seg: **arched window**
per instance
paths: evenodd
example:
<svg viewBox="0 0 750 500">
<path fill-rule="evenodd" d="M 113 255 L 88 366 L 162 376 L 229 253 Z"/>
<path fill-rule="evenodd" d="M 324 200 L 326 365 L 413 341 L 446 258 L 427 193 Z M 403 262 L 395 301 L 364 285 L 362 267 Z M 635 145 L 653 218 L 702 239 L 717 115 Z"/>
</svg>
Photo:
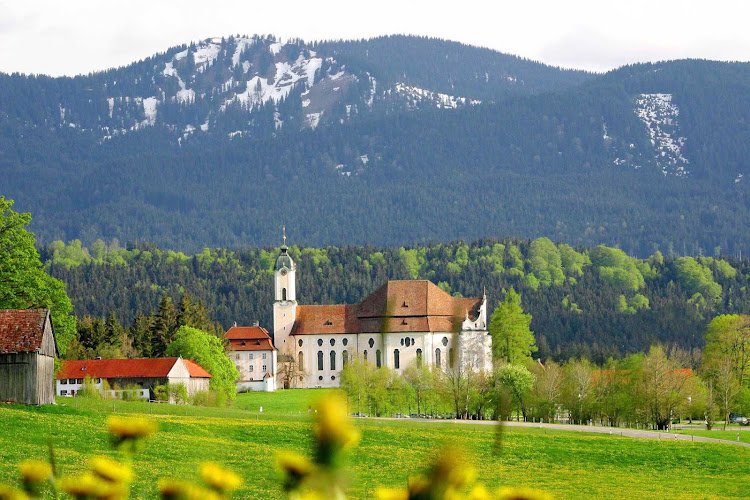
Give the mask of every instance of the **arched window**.
<svg viewBox="0 0 750 500">
<path fill-rule="evenodd" d="M 372 348 L 374 347 L 374 339 L 372 338 L 370 338 L 368 342 L 369 347 Z"/>
<path fill-rule="evenodd" d="M 345 349 L 342 353 L 342 367 L 344 367 L 348 364 L 349 360 L 348 351 L 346 350 Z"/>
<path fill-rule="evenodd" d="M 452 368 L 454 367 L 455 358 L 454 354 L 454 350 L 455 349 L 451 348 L 449 350 L 449 358 L 448 363 L 449 361 L 449 367 Z"/>
<path fill-rule="evenodd" d="M 304 369 L 304 360 L 303 351 L 299 351 L 298 356 L 298 369 L 301 371 L 305 370 Z"/>
<path fill-rule="evenodd" d="M 398 349 L 394 349 L 394 367 L 395 369 L 399 369 L 400 367 L 399 350 Z"/>
<path fill-rule="evenodd" d="M 416 356 L 417 367 L 421 367 L 422 363 L 422 353 L 423 355 L 422 349 L 417 349 L 416 354 L 417 358 Z"/>
<path fill-rule="evenodd" d="M 435 351 L 435 366 L 439 368 L 442 368 L 441 363 L 441 352 L 439 348 L 438 347 Z"/>
<path fill-rule="evenodd" d="M 367 350 L 364 350 L 363 353 L 363 358 L 366 363 L 367 361 Z"/>
<path fill-rule="evenodd" d="M 282 288 L 282 300 L 285 301 L 287 300 L 287 290 L 286 288 Z"/>
<path fill-rule="evenodd" d="M 376 352 L 376 365 L 377 367 L 381 367 L 381 352 L 382 351 L 378 350 Z"/>
<path fill-rule="evenodd" d="M 336 355 L 335 351 L 331 350 L 330 353 L 330 368 L 331 370 L 335 370 L 336 368 Z"/>
<path fill-rule="evenodd" d="M 323 370 L 323 351 L 318 351 L 317 356 L 318 366 L 318 370 L 321 371 Z"/>
</svg>

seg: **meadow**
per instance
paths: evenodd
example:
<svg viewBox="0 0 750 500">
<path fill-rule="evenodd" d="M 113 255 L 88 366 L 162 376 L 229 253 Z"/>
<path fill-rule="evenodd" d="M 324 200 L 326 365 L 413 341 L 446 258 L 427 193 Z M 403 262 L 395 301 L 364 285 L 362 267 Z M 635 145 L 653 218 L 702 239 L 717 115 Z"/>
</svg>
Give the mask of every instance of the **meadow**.
<svg viewBox="0 0 750 500">
<path fill-rule="evenodd" d="M 360 443 L 349 455 L 349 494 L 351 498 L 371 498 L 376 486 L 403 486 L 408 477 L 420 473 L 440 446 L 460 447 L 486 485 L 534 486 L 562 498 L 746 498 L 750 489 L 750 449 L 733 445 L 664 440 L 659 441 L 531 428 L 505 428 L 499 435 L 495 426 L 431 422 L 391 421 L 355 419 L 363 435 Z M 66 475 L 83 471 L 91 454 L 115 455 L 109 444 L 105 421 L 110 412 L 140 414 L 159 422 L 160 431 L 146 443 L 145 449 L 135 458 L 136 489 L 153 498 L 157 477 L 192 478 L 199 463 L 213 460 L 240 473 L 246 482 L 235 498 L 282 498 L 274 457 L 278 450 L 308 451 L 311 447 L 310 422 L 315 411 L 307 412 L 323 390 L 299 390 L 239 395 L 234 408 L 223 409 L 130 402 L 119 402 L 61 398 L 57 406 L 33 407 L 0 404 L 0 483 L 16 481 L 16 464 L 26 458 L 47 459 L 48 438 L 53 441 L 58 463 Z"/>
</svg>

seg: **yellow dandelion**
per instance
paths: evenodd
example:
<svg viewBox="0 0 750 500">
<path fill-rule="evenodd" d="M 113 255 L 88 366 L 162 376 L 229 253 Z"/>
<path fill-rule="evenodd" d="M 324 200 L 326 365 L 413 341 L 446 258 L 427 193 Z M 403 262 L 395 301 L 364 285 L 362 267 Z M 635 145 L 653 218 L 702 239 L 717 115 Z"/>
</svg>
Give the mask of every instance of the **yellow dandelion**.
<svg viewBox="0 0 750 500">
<path fill-rule="evenodd" d="M 30 498 L 25 493 L 21 491 L 6 485 L 0 484 L 0 500 L 26 500 Z"/>
<path fill-rule="evenodd" d="M 166 480 L 161 479 L 158 483 L 158 488 L 162 499 L 167 500 L 219 500 L 221 497 L 214 492 L 203 488 L 196 484 L 184 481 Z"/>
<path fill-rule="evenodd" d="M 409 500 L 409 491 L 405 489 L 379 488 L 375 490 L 375 498 L 378 500 Z"/>
<path fill-rule="evenodd" d="M 19 465 L 19 469 L 25 483 L 36 483 L 46 481 L 50 479 L 52 475 L 52 469 L 50 463 L 43 461 L 31 459 L 23 461 Z"/>
<path fill-rule="evenodd" d="M 289 452 L 277 453 L 277 462 L 278 466 L 285 474 L 284 484 L 283 484 L 285 491 L 292 491 L 297 489 L 302 481 L 312 473 L 315 467 L 308 458 L 298 454 Z"/>
<path fill-rule="evenodd" d="M 200 468 L 200 475 L 209 487 L 220 492 L 230 492 L 239 488 L 243 482 L 240 476 L 233 472 L 222 468 L 218 465 L 214 463 L 203 463 Z"/>
<path fill-rule="evenodd" d="M 106 481 L 90 473 L 87 473 L 77 477 L 67 477 L 62 479 L 60 483 L 60 489 L 77 499 L 119 500 L 127 498 L 127 490 L 121 486 Z"/>
<path fill-rule="evenodd" d="M 484 485 L 478 484 L 472 488 L 469 494 L 469 500 L 491 500 L 492 496 L 489 492 Z"/>
<path fill-rule="evenodd" d="M 471 485 L 476 479 L 476 472 L 473 468 L 462 463 L 456 463 L 450 470 L 448 474 L 447 481 L 451 486 L 459 489 Z"/>
<path fill-rule="evenodd" d="M 536 489 L 524 487 L 517 488 L 509 487 L 503 487 L 498 490 L 497 495 L 498 500 L 552 500 L 552 496 L 542 491 Z"/>
<path fill-rule="evenodd" d="M 133 473 L 130 467 L 110 458 L 100 456 L 98 457 L 94 457 L 91 461 L 91 468 L 95 475 L 106 481 L 117 484 L 122 484 L 130 482 L 133 476 Z"/>
<path fill-rule="evenodd" d="M 111 434 L 121 439 L 133 439 L 147 437 L 157 431 L 157 424 L 153 421 L 142 418 L 129 418 L 110 415 L 107 420 L 108 429 Z"/>
<path fill-rule="evenodd" d="M 325 446 L 330 446 L 334 448 L 344 449 L 355 445 L 359 440 L 359 431 L 352 425 L 347 416 L 347 403 L 345 398 L 339 394 L 335 394 L 322 399 L 317 408 L 318 413 L 318 417 L 314 427 L 314 433 L 319 443 Z"/>
</svg>

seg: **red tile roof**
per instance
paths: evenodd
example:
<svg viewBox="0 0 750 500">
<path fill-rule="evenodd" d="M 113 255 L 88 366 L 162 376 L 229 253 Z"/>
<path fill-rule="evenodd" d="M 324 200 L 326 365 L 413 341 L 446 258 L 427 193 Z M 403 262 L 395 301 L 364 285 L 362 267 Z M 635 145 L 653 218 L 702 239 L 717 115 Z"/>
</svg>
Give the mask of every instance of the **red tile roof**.
<svg viewBox="0 0 750 500">
<path fill-rule="evenodd" d="M 306 305 L 298 306 L 292 335 L 307 334 L 318 334 L 396 332 L 458 331 L 467 313 L 471 319 L 477 319 L 483 298 L 457 298 L 451 296 L 428 280 L 388 281 L 359 304 L 351 305 Z"/>
<path fill-rule="evenodd" d="M 64 361 L 56 376 L 57 379 L 72 379 L 89 377 L 109 379 L 116 378 L 165 378 L 169 373 L 179 358 L 171 358 L 133 359 L 72 360 Z M 183 359 L 191 377 L 201 378 L 212 377 L 209 373 L 193 361 Z"/>
<path fill-rule="evenodd" d="M 224 336 L 229 342 L 230 346 L 229 350 L 234 351 L 247 351 L 270 350 L 276 350 L 274 346 L 271 338 L 268 332 L 265 328 L 258 326 L 245 327 L 235 326 L 228 330 Z"/>
<path fill-rule="evenodd" d="M 13 353 L 33 352 L 41 348 L 48 310 L 44 309 L 36 309 L 32 310 L 0 310 L 0 354 Z"/>
</svg>

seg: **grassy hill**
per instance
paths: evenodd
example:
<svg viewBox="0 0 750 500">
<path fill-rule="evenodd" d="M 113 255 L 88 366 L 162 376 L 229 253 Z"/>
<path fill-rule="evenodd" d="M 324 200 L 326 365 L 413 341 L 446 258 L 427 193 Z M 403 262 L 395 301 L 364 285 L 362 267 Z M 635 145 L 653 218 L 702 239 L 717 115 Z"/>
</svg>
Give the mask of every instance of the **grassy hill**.
<svg viewBox="0 0 750 500">
<path fill-rule="evenodd" d="M 501 485 L 530 485 L 545 490 L 559 498 L 621 498 L 626 490 L 631 498 L 742 498 L 750 488 L 750 450 L 728 445 L 703 443 L 639 440 L 615 436 L 572 433 L 539 429 L 505 429 L 499 456 L 493 453 L 497 435 L 494 426 L 382 421 L 363 419 L 356 422 L 362 433 L 362 441 L 350 455 L 350 498 L 371 498 L 376 486 L 402 486 L 408 477 L 420 472 L 440 445 L 462 443 L 467 458 L 478 470 L 480 478 L 490 487 Z M 299 390 L 274 393 L 240 395 L 234 409 L 216 409 L 141 403 L 61 399 L 56 407 L 1 406 L 0 419 L 5 426 L 0 437 L 0 483 L 16 480 L 15 464 L 26 458 L 45 459 L 48 435 L 54 440 L 58 462 L 65 474 L 74 474 L 86 468 L 87 455 L 111 453 L 105 426 L 105 418 L 113 409 L 120 413 L 141 413 L 158 421 L 161 431 L 150 439 L 134 465 L 137 476 L 136 489 L 151 497 L 157 477 L 194 477 L 197 464 L 211 459 L 240 473 L 246 481 L 237 498 L 282 498 L 278 475 L 274 465 L 274 453 L 279 450 L 307 451 L 311 445 L 308 407 L 324 390 Z"/>
</svg>

